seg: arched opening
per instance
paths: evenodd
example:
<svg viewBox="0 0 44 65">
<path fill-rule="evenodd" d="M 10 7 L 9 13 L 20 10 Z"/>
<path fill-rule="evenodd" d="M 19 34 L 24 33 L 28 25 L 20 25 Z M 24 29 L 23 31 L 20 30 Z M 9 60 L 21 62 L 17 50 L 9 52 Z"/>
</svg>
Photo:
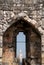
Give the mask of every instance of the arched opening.
<svg viewBox="0 0 44 65">
<path fill-rule="evenodd" d="M 26 58 L 26 37 L 23 32 L 19 32 L 17 36 L 16 42 L 17 40 L 16 44 L 17 42 L 16 47 L 17 45 L 16 50 L 16 58 L 17 56 L 17 59 L 20 54 L 21 51 L 22 55 L 22 58 Z"/>
<path fill-rule="evenodd" d="M 23 52 L 22 53 L 23 53 L 23 58 L 25 58 L 25 59 L 23 59 L 23 65 L 27 64 L 27 65 L 32 65 L 34 63 L 34 65 L 38 65 L 38 64 L 41 65 L 41 36 L 39 35 L 39 33 L 35 27 L 33 27 L 34 26 L 27 21 L 23 19 L 20 19 L 16 21 L 14 24 L 12 24 L 12 26 L 10 26 L 11 27 L 6 30 L 6 32 L 4 33 L 4 36 L 3 36 L 3 50 L 4 52 L 3 52 L 3 61 L 4 63 L 8 63 L 9 65 L 11 65 L 11 63 L 14 63 L 14 65 L 15 65 L 15 58 L 18 57 L 20 49 L 22 50 L 22 48 L 25 48 L 25 49 L 23 49 Z M 22 47 L 22 45 L 25 47 Z M 8 55 L 6 55 L 8 53 Z M 10 60 L 12 61 L 10 62 Z M 21 45 L 20 45 L 21 42 Z M 24 54 L 25 51 L 25 54 Z M 22 42 L 24 42 L 22 43 Z M 24 55 L 26 55 L 24 56 Z M 8 58 L 8 59 L 7 59 Z M 13 62 L 14 61 L 14 62 Z"/>
</svg>

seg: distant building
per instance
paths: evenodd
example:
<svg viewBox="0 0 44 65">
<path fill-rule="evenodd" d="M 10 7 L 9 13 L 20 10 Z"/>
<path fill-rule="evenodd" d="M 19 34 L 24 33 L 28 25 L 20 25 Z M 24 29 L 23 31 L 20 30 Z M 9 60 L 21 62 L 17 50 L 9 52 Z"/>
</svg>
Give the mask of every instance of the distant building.
<svg viewBox="0 0 44 65">
<path fill-rule="evenodd" d="M 22 54 L 22 50 L 20 50 L 19 55 L 19 59 L 21 64 L 22 63 L 23 55 Z"/>
</svg>

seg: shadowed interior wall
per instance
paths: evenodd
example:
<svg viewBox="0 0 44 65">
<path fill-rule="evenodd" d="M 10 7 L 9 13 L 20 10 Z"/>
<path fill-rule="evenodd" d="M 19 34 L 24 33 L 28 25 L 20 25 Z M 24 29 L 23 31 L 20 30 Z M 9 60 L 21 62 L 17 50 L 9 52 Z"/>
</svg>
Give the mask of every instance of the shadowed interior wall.
<svg viewBox="0 0 44 65">
<path fill-rule="evenodd" d="M 27 64 L 28 65 L 28 64 L 32 65 L 32 62 L 34 62 L 34 64 L 38 64 L 41 65 L 41 37 L 31 25 L 27 22 L 23 20 L 18 20 L 18 21 L 11 25 L 6 31 L 3 36 L 3 63 L 7 64 L 6 63 L 9 65 L 13 65 L 15 63 L 16 53 L 16 37 L 19 32 L 24 32 L 24 33 L 26 36 L 26 58 L 27 62 L 26 60 Z"/>
</svg>

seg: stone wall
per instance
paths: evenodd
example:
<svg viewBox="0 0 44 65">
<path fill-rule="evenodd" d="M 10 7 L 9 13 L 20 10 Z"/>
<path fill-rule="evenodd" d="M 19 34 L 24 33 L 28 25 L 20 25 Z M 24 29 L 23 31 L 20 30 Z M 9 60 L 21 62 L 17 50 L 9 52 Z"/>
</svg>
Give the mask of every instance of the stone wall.
<svg viewBox="0 0 44 65">
<path fill-rule="evenodd" d="M 11 24 L 13 21 L 12 19 L 12 22 L 11 21 L 11 17 L 13 19 L 14 16 L 14 19 L 16 15 L 21 12 L 23 11 L 27 13 L 31 19 L 33 19 L 37 21 L 39 25 L 43 25 L 41 26 L 43 30 L 44 29 L 44 0 L 27 0 L 29 1 L 25 0 L 24 1 L 22 0 L 22 3 L 21 2 L 21 0 L 19 0 L 20 2 L 19 4 L 16 0 L 0 0 L 0 64 L 3 65 L 1 64 L 2 60 L 2 54 L 3 46 L 2 48 L 3 42 L 3 34 L 1 33 L 5 33 L 3 32 L 7 30 L 5 29 L 7 29 L 10 24 L 11 26 Z M 41 53 L 42 57 L 42 59 L 41 62 L 42 60 L 42 65 L 44 65 L 44 33 L 41 38 L 42 44 L 41 43 L 42 47 Z M 11 14 L 12 12 L 12 16 Z M 11 12 L 11 13 L 10 14 L 10 12 Z M 15 13 L 15 16 L 14 15 Z M 44 32 L 44 31 L 43 31 L 43 32 Z"/>
<path fill-rule="evenodd" d="M 16 58 L 16 37 L 19 31 L 23 32 L 21 31 L 23 31 L 26 36 L 26 55 L 27 65 L 28 63 L 31 64 L 32 60 L 35 64 L 39 64 L 40 65 L 41 63 L 41 37 L 39 33 L 37 33 L 35 29 L 29 24 L 25 21 L 23 20 L 18 20 L 17 23 L 15 23 L 10 27 L 7 29 L 3 36 L 3 51 L 2 62 L 5 63 L 7 62 L 9 65 L 12 65 L 14 61 L 14 58 Z M 18 21 L 19 21 L 19 22 L 18 23 Z"/>
</svg>

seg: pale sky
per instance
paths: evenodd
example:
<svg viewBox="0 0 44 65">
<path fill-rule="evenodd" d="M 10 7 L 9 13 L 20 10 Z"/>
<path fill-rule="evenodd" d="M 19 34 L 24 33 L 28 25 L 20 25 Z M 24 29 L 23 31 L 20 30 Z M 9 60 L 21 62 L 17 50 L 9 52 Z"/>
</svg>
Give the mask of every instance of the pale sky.
<svg viewBox="0 0 44 65">
<path fill-rule="evenodd" d="M 17 36 L 17 58 L 21 49 L 22 51 L 23 58 L 27 57 L 26 56 L 26 45 L 25 38 L 26 38 L 24 34 L 22 33 L 24 32 L 20 32 Z"/>
</svg>

